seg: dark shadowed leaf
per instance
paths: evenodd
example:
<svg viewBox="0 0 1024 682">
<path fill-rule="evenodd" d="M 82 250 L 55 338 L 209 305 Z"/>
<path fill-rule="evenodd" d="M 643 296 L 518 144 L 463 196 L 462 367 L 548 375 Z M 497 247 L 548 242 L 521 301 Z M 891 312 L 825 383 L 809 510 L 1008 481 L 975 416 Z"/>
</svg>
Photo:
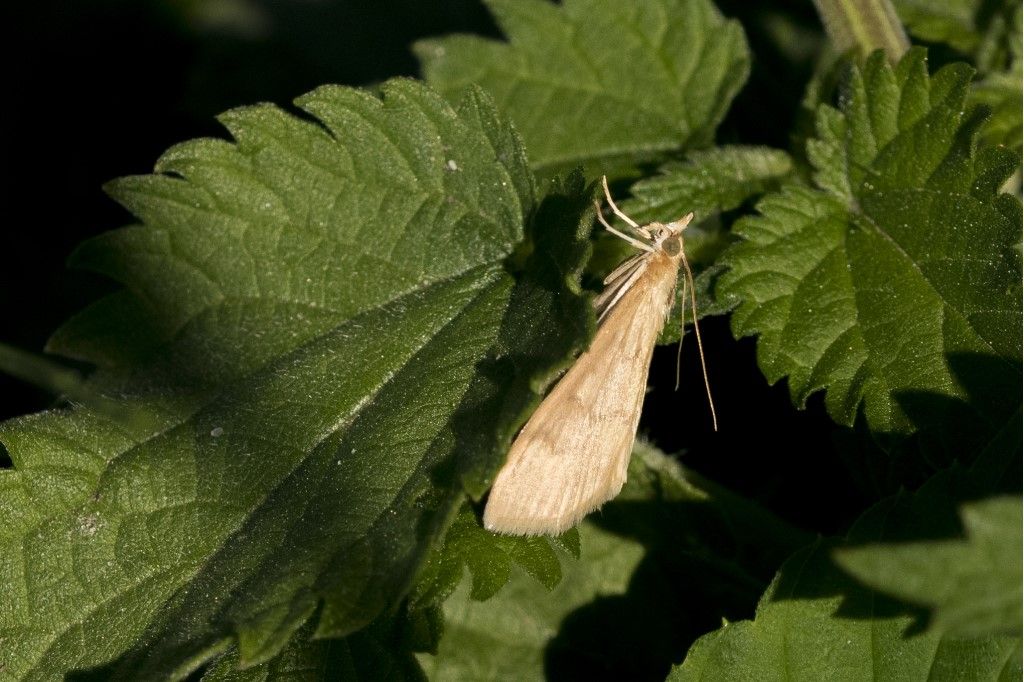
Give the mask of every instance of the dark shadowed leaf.
<svg viewBox="0 0 1024 682">
<path fill-rule="evenodd" d="M 839 565 L 863 583 L 881 592 L 932 609 L 931 624 L 940 631 L 959 636 L 974 637 L 996 634 L 1019 634 L 1022 617 L 1022 510 L 1020 498 L 997 497 L 962 505 L 960 513 L 966 537 L 962 539 L 926 540 L 897 544 L 879 544 L 837 550 L 835 556 Z"/>
</svg>

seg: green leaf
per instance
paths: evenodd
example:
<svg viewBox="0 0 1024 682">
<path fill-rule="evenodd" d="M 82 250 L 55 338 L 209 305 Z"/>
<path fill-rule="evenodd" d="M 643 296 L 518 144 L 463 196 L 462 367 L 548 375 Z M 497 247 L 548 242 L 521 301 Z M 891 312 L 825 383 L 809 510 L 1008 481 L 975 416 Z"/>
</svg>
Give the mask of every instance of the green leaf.
<svg viewBox="0 0 1024 682">
<path fill-rule="evenodd" d="M 992 110 L 992 115 L 982 128 L 981 135 L 984 144 L 1003 144 L 1017 148 L 1021 147 L 1022 109 L 1021 81 L 1022 53 L 1022 5 L 1012 0 L 950 0 L 939 3 L 916 0 L 893 0 L 896 8 L 911 33 L 921 40 L 946 44 L 972 59 L 982 78 L 974 83 L 969 101 L 973 104 L 983 104 Z"/>
<path fill-rule="evenodd" d="M 203 673 L 202 682 L 262 682 L 274 680 L 307 680 L 311 682 L 330 680 L 337 682 L 357 682 L 363 680 L 387 679 L 396 682 L 420 682 L 426 679 L 414 655 L 402 639 L 402 634 L 396 626 L 398 619 L 385 619 L 343 639 L 310 640 L 313 628 L 307 625 L 300 629 L 282 652 L 271 661 L 243 669 L 239 668 L 240 658 L 235 648 L 220 657 Z"/>
<path fill-rule="evenodd" d="M 288 675 L 300 675 L 312 680 L 331 679 L 384 679 L 417 680 L 424 677 L 413 651 L 437 653 L 441 634 L 446 628 L 439 607 L 458 587 L 466 566 L 472 577 L 465 587 L 467 594 L 455 598 L 477 602 L 490 599 L 509 582 L 514 565 L 516 572 L 511 593 L 517 593 L 516 583 L 520 580 L 528 581 L 549 593 L 562 579 L 562 562 L 551 546 L 575 547 L 575 559 L 580 553 L 578 532 L 574 529 L 559 538 L 524 538 L 496 535 L 483 529 L 471 507 L 464 504 L 455 520 L 448 528 L 444 540 L 425 563 L 408 602 L 395 616 L 383 617 L 366 628 L 341 640 L 309 640 L 313 630 L 307 623 L 292 639 L 284 651 L 268 663 L 238 671 L 239 658 L 235 649 L 223 655 L 204 676 L 204 682 L 276 679 Z M 433 658 L 424 656 L 423 660 L 429 662 Z M 418 636 L 423 629 L 426 636 Z"/>
<path fill-rule="evenodd" d="M 662 679 L 681 646 L 720 621 L 724 614 L 740 613 L 760 591 L 780 558 L 810 539 L 750 503 L 706 483 L 652 447 L 638 441 L 624 489 L 619 496 L 579 526 L 582 549 L 579 560 L 561 556 L 563 579 L 551 592 L 517 567 L 508 585 L 485 603 L 473 600 L 471 584 L 464 582 L 444 604 L 445 634 L 435 655 L 418 657 L 431 680 L 536 679 Z"/>
<path fill-rule="evenodd" d="M 895 544 L 882 544 L 840 549 L 835 552 L 836 563 L 863 583 L 880 592 L 933 609 L 932 625 L 940 631 L 964 637 L 1019 633 L 1022 618 L 1021 557 L 1024 553 L 1021 498 L 997 497 L 964 505 L 959 509 L 967 538 L 956 540 L 942 540 Z"/>
<path fill-rule="evenodd" d="M 993 17 L 993 29 L 986 34 L 987 38 L 979 49 L 979 67 L 985 75 L 972 89 L 971 102 L 987 106 L 993 112 L 981 131 L 983 142 L 990 144 L 1002 144 L 1019 150 L 1022 144 L 1022 107 L 1022 73 L 1024 69 L 1024 38 L 1022 34 L 1022 15 L 1024 11 L 1019 3 L 1007 2 Z"/>
<path fill-rule="evenodd" d="M 793 162 L 789 155 L 782 151 L 766 147 L 731 145 L 688 153 L 684 162 L 668 162 L 660 168 L 658 174 L 635 183 L 630 190 L 633 198 L 622 203 L 623 211 L 642 224 L 654 221 L 663 222 L 681 217 L 692 211 L 697 223 L 715 214 L 736 209 L 751 198 L 775 189 L 793 173 Z"/>
<path fill-rule="evenodd" d="M 125 290 L 89 308 L 55 335 L 50 349 L 102 365 L 89 387 L 125 404 L 132 419 L 116 419 L 82 409 L 56 411 L 9 422 L 0 431 L 15 468 L 0 473 L 0 640 L 0 664 L 11 677 L 54 677 L 118 659 L 95 676 L 140 679 L 183 676 L 235 642 L 244 666 L 270 660 L 315 613 L 315 636 L 340 637 L 357 631 L 399 601 L 466 494 L 480 495 L 541 387 L 563 367 L 593 327 L 593 316 L 578 284 L 590 221 L 580 222 L 591 200 L 578 176 L 538 203 L 519 140 L 480 92 L 469 92 L 456 111 L 429 89 L 409 80 L 384 83 L 381 98 L 348 88 L 324 87 L 299 99 L 302 118 L 268 105 L 235 110 L 221 117 L 235 141 L 197 140 L 174 147 L 159 160 L 157 174 L 119 180 L 110 191 L 144 223 L 100 237 L 81 248 L 75 261 L 124 283 Z"/>
<path fill-rule="evenodd" d="M 1022 72 L 1019 65 L 1015 70 L 1005 74 L 994 74 L 976 83 L 971 93 L 971 103 L 987 106 L 991 110 L 991 114 L 981 130 L 981 143 L 989 145 L 1003 145 L 1020 150 L 1022 143 L 1022 127 L 1024 127 L 1022 84 Z"/>
<path fill-rule="evenodd" d="M 1020 638 L 961 639 L 930 634 L 906 635 L 911 617 L 891 616 L 880 610 L 871 617 L 859 619 L 837 617 L 835 613 L 843 598 L 793 599 L 792 591 L 814 588 L 853 590 L 828 562 L 828 545 L 819 542 L 788 560 L 758 606 L 756 620 L 731 623 L 697 641 L 681 666 L 675 667 L 668 679 L 674 682 L 726 679 L 742 682 L 770 682 L 776 680 L 840 680 L 891 679 L 923 679 L 956 681 L 1021 679 Z M 869 609 L 874 598 L 866 591 L 856 594 L 857 601 Z"/>
<path fill-rule="evenodd" d="M 894 7 L 910 33 L 919 40 L 948 45 L 966 56 L 972 57 L 974 63 L 984 75 L 1005 70 L 1011 60 L 1020 56 L 1021 5 L 1013 0 L 949 0 L 939 3 L 922 0 L 893 0 Z"/>
<path fill-rule="evenodd" d="M 930 2 L 926 0 L 893 0 L 893 5 L 907 29 L 916 38 L 924 41 L 945 43 L 966 54 L 970 54 L 979 44 L 981 37 L 977 29 L 976 20 L 981 7 L 981 0 L 946 0 L 940 3 Z"/>
<path fill-rule="evenodd" d="M 893 69 L 878 52 L 861 68 L 854 67 L 840 97 L 841 108 L 821 107 L 817 120 L 818 138 L 807 147 L 816 171 L 814 188 L 791 186 L 768 196 L 757 206 L 761 215 L 737 222 L 734 232 L 744 239 L 722 258 L 731 270 L 720 279 L 721 292 L 742 300 L 731 321 L 736 336 L 758 335 L 758 363 L 772 383 L 786 376 L 795 402 L 803 403 L 811 393 L 825 388 L 827 410 L 839 423 L 851 425 L 861 408 L 875 434 L 906 434 L 920 429 L 933 435 L 934 446 L 958 456 L 973 452 L 1014 413 L 1019 395 L 1021 340 L 1020 256 L 1021 208 L 1018 199 L 996 192 L 1016 163 L 1005 149 L 978 149 L 974 140 L 979 120 L 964 109 L 971 71 L 957 63 L 928 76 L 923 51 L 914 49 Z"/>
<path fill-rule="evenodd" d="M 956 465 L 934 476 L 912 495 L 902 492 L 870 509 L 859 521 L 847 544 L 832 552 L 836 565 L 870 588 L 904 602 L 895 609 L 910 612 L 918 617 L 911 630 L 956 637 L 981 637 L 989 635 L 1020 635 L 1021 593 L 1021 532 L 1020 508 L 1021 414 L 1019 410 L 969 468 Z"/>
<path fill-rule="evenodd" d="M 470 506 L 464 505 L 457 518 L 448 529 L 443 544 L 439 546 L 425 564 L 417 585 L 412 594 L 413 608 L 419 608 L 425 605 L 439 605 L 453 592 L 462 578 L 464 565 L 472 575 L 470 598 L 480 601 L 491 598 L 508 582 L 513 563 L 550 590 L 561 580 L 562 574 L 559 560 L 547 538 L 541 537 L 526 538 L 496 535 L 484 529 Z"/>
<path fill-rule="evenodd" d="M 545 649 L 557 635 L 563 621 L 575 611 L 598 598 L 624 594 L 627 589 L 631 575 L 643 558 L 643 547 L 635 541 L 622 540 L 586 521 L 579 526 L 583 554 L 578 560 L 562 558 L 563 581 L 551 591 L 519 569 L 514 570 L 508 585 L 485 603 L 473 599 L 471 583 L 464 580 L 444 604 L 445 633 L 436 656 L 421 654 L 419 660 L 429 679 L 438 682 L 446 680 L 544 680 Z"/>
<path fill-rule="evenodd" d="M 845 540 L 819 540 L 788 558 L 762 598 L 754 620 L 727 624 L 697 641 L 670 679 L 806 680 L 870 680 L 882 674 L 890 679 L 1006 680 L 1021 679 L 1021 643 L 1018 619 L 1012 636 L 961 637 L 935 628 L 927 629 L 920 624 L 927 614 L 917 607 L 894 601 L 853 579 L 833 560 L 864 547 L 897 547 L 928 540 L 931 548 L 919 554 L 923 562 L 942 560 L 936 539 L 960 536 L 957 505 L 1004 486 L 1019 487 L 1020 437 L 1021 422 L 1019 412 L 1000 440 L 994 442 L 970 469 L 954 467 L 939 473 L 913 494 L 901 493 L 876 504 L 855 523 Z M 932 567 L 916 563 L 902 578 L 887 577 L 907 584 L 929 580 Z M 1017 472 L 1004 481 L 1007 470 Z M 1019 533 L 1013 544 L 1020 546 Z"/>
<path fill-rule="evenodd" d="M 977 14 L 984 31 L 981 41 L 975 53 L 974 62 L 981 73 L 985 75 L 1007 74 L 1013 72 L 1020 73 L 1022 65 L 1022 19 L 1024 19 L 1024 9 L 1021 4 L 1010 0 L 1003 0 L 979 8 Z"/>
<path fill-rule="evenodd" d="M 847 547 L 893 547 L 897 541 L 956 532 L 955 500 L 976 495 L 991 469 L 989 461 L 971 471 L 956 469 L 940 473 L 914 495 L 901 494 L 880 503 L 855 524 L 845 543 L 821 539 L 787 559 L 760 603 L 754 620 L 728 624 L 696 641 L 683 664 L 672 671 L 671 680 L 712 679 L 749 680 L 857 680 L 878 678 L 959 680 L 1021 679 L 1021 647 L 1019 616 L 1013 623 L 1012 636 L 979 636 L 968 638 L 919 626 L 920 612 L 892 601 L 853 580 L 833 563 L 832 556 L 855 556 L 860 550 Z M 944 560 L 939 543 L 932 543 L 917 556 L 922 562 L 900 564 L 908 572 L 900 578 L 890 574 L 884 582 L 923 585 L 935 569 L 926 562 Z M 1020 543 L 1018 513 L 1017 534 L 1010 549 L 998 550 L 1008 556 Z M 1019 597 L 1019 569 L 1013 576 Z M 971 602 L 974 607 L 984 609 L 985 603 Z M 894 570 L 899 560 L 887 564 Z M 997 570 L 1010 574 L 1009 566 Z M 1000 530 L 1003 540 L 1011 534 Z M 1013 562 L 1019 566 L 1019 550 Z"/>
<path fill-rule="evenodd" d="M 544 0 L 484 0 L 509 42 L 463 35 L 419 42 L 415 47 L 427 82 L 453 97 L 469 84 L 481 85 L 494 96 L 499 110 L 511 118 L 523 137 L 534 168 L 548 172 L 584 165 L 590 169 L 612 173 L 683 150 L 711 145 L 716 127 L 748 75 L 750 58 L 743 32 L 737 22 L 724 19 L 709 0 L 654 0 L 642 3 L 625 3 L 618 0 L 568 0 L 560 5 Z"/>
<path fill-rule="evenodd" d="M 786 556 L 813 540 L 813 535 L 790 525 L 755 503 L 730 491 L 690 470 L 642 439 L 635 443 L 627 481 L 620 495 L 594 518 L 595 522 L 622 535 L 641 539 L 646 546 L 674 555 L 680 552 L 693 554 L 715 564 L 717 572 L 733 576 L 732 580 L 747 587 L 763 577 L 763 586 Z"/>
<path fill-rule="evenodd" d="M 83 379 L 80 373 L 49 358 L 39 356 L 0 342 L 0 371 L 46 390 L 57 395 L 64 395 L 80 400 L 87 400 L 91 397 L 88 392 L 82 390 Z"/>
</svg>

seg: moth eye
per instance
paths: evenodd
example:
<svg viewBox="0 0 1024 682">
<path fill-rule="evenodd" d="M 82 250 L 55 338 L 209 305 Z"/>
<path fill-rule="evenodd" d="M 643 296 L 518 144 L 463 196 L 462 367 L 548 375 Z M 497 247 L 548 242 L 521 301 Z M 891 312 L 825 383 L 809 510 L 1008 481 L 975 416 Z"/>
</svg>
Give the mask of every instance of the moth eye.
<svg viewBox="0 0 1024 682">
<path fill-rule="evenodd" d="M 679 255 L 682 250 L 681 240 L 677 237 L 673 237 L 666 240 L 662 243 L 662 250 L 668 255 L 672 257 Z"/>
</svg>

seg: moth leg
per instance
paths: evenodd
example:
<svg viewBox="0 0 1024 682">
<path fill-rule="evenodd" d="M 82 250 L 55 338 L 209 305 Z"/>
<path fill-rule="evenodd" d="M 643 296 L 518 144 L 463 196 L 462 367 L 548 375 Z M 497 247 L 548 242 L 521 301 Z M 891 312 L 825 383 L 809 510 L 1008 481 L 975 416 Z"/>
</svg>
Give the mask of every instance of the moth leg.
<svg viewBox="0 0 1024 682">
<path fill-rule="evenodd" d="M 639 249 L 650 253 L 654 252 L 653 247 L 616 229 L 608 223 L 601 213 L 601 209 L 599 204 L 595 202 L 597 209 L 597 217 L 599 221 L 607 230 Z"/>
<path fill-rule="evenodd" d="M 621 284 L 616 285 L 610 298 L 607 302 L 601 301 L 599 305 L 598 318 L 598 322 L 601 322 L 604 318 L 640 277 L 646 268 L 642 263 L 636 267 L 636 270 L 623 280 Z"/>
<path fill-rule="evenodd" d="M 607 177 L 603 175 L 602 180 L 603 186 L 607 201 L 610 207 L 617 216 L 632 227 L 635 228 L 642 229 L 640 225 L 633 220 L 619 209 L 612 198 L 607 181 Z"/>
<path fill-rule="evenodd" d="M 617 279 L 626 272 L 632 270 L 637 264 L 640 261 L 644 258 L 643 254 L 636 254 L 621 264 L 605 277 L 602 284 L 607 285 L 612 281 Z"/>
</svg>

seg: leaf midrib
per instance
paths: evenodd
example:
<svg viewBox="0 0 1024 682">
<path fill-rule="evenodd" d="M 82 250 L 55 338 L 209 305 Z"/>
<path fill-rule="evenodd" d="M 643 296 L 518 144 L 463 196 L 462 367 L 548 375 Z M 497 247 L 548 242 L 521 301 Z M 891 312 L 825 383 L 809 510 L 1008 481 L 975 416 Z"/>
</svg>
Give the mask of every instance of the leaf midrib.
<svg viewBox="0 0 1024 682">
<path fill-rule="evenodd" d="M 237 528 L 223 539 L 220 549 L 229 544 L 230 540 L 245 529 L 247 523 L 273 493 L 285 486 L 297 470 L 307 461 L 309 456 L 331 436 L 354 422 L 364 410 L 373 404 L 382 391 L 394 382 L 414 359 L 432 344 L 441 331 L 461 319 L 480 297 L 486 295 L 494 284 L 500 279 L 500 271 L 495 271 L 491 278 L 483 282 L 479 288 L 460 310 L 410 353 L 407 360 L 394 371 L 383 378 L 379 385 L 354 405 L 344 419 L 338 421 L 309 447 L 304 456 L 297 459 L 294 467 L 280 479 L 276 485 L 270 488 L 259 504 L 255 504 L 239 521 Z M 366 525 L 372 529 L 403 494 L 409 482 L 405 482 L 396 492 L 378 514 Z M 193 578 L 218 554 L 214 551 L 197 569 L 189 578 Z M 351 547 L 358 539 L 335 548 L 332 553 L 336 555 Z M 273 559 L 273 553 L 269 553 L 259 563 L 260 568 Z M 302 523 L 302 514 L 297 514 L 289 527 Z M 439 434 L 434 436 L 424 454 L 437 442 Z M 218 613 L 222 614 L 234 604 L 226 603 Z M 184 583 L 174 594 L 180 593 L 188 588 L 188 583 Z M 264 605 L 267 610 L 275 607 L 271 605 Z M 250 575 L 258 574 L 258 570 L 253 570 Z M 416 576 L 408 576 L 411 581 Z"/>
</svg>

